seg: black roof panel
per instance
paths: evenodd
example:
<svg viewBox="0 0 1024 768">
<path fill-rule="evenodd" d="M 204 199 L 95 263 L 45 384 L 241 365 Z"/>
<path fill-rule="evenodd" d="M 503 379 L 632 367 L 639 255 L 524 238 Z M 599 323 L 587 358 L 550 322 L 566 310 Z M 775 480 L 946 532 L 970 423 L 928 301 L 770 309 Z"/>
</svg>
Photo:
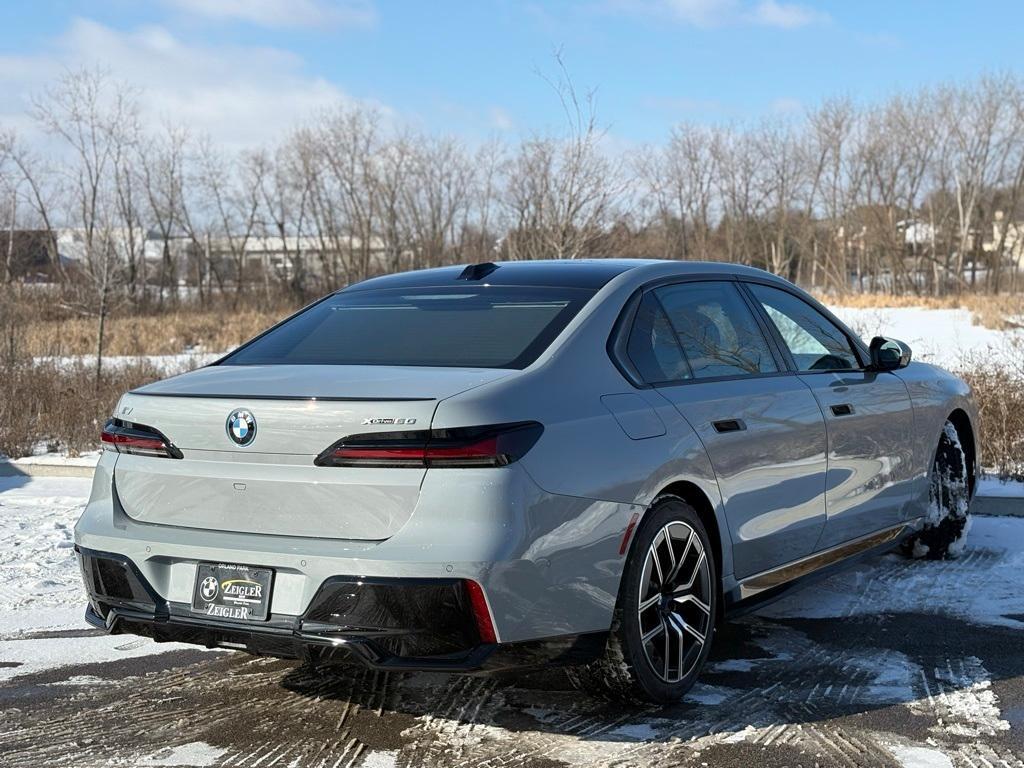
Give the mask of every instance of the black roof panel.
<svg viewBox="0 0 1024 768">
<path fill-rule="evenodd" d="M 637 259 L 583 259 L 569 260 L 495 262 L 496 267 L 478 281 L 464 281 L 469 285 L 499 285 L 532 286 L 537 285 L 599 289 L 616 276 L 630 269 L 657 262 Z M 375 289 L 460 285 L 459 277 L 465 272 L 467 264 L 399 273 L 373 278 L 354 284 L 343 290 L 352 291 Z"/>
</svg>

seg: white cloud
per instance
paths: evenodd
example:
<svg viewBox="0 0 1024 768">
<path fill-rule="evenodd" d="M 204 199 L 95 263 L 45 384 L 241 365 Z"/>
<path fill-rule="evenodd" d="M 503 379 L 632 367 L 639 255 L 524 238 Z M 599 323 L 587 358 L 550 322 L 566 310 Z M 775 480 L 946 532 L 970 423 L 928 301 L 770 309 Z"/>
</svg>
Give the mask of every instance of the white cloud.
<svg viewBox="0 0 1024 768">
<path fill-rule="evenodd" d="M 149 26 L 122 32 L 89 20 L 79 19 L 44 51 L 26 56 L 0 56 L 0 123 L 23 125 L 31 97 L 68 69 L 99 67 L 108 71 L 112 77 L 140 88 L 142 109 L 151 122 L 165 120 L 188 127 L 195 136 L 205 134 L 231 149 L 256 145 L 279 138 L 314 111 L 354 101 L 332 82 L 306 73 L 301 57 L 276 48 L 229 45 L 208 46 L 182 40 L 161 26 Z"/>
<path fill-rule="evenodd" d="M 317 27 L 341 25 L 350 26 L 368 26 L 376 22 L 376 11 L 370 0 L 164 0 L 165 4 L 185 14 L 221 21 L 241 21 L 269 28 L 286 27 Z"/>
<path fill-rule="evenodd" d="M 772 101 L 770 105 L 770 110 L 773 114 L 781 116 L 787 116 L 800 114 L 804 111 L 804 107 L 801 101 L 795 98 L 789 97 L 781 97 Z"/>
<path fill-rule="evenodd" d="M 790 3 L 781 3 L 774 0 L 762 0 L 748 13 L 750 20 L 754 23 L 769 26 L 790 29 L 827 21 L 829 17 L 824 13 L 808 7 Z"/>
<path fill-rule="evenodd" d="M 666 15 L 682 23 L 702 28 L 710 28 L 745 24 L 790 29 L 829 21 L 828 14 L 803 5 L 769 0 L 754 2 L 747 0 L 609 0 L 608 7 L 615 11 Z"/>
<path fill-rule="evenodd" d="M 495 106 L 490 109 L 490 122 L 493 127 L 500 131 L 511 131 L 515 126 L 515 122 L 509 113 L 503 108 Z"/>
</svg>

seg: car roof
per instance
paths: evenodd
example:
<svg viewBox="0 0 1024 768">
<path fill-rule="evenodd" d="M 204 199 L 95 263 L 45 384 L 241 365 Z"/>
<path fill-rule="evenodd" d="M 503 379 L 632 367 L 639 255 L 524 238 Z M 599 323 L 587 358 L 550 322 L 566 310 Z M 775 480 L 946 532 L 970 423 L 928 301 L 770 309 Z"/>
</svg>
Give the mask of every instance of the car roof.
<svg viewBox="0 0 1024 768">
<path fill-rule="evenodd" d="M 445 267 L 397 273 L 368 279 L 345 288 L 345 292 L 378 289 L 424 287 L 439 287 L 447 285 L 474 284 L 517 286 L 547 286 L 598 289 L 620 274 L 646 267 L 642 272 L 656 272 L 660 277 L 665 275 L 730 274 L 766 277 L 769 273 L 742 265 L 714 262 L 619 258 L 601 259 L 509 261 Z"/>
</svg>

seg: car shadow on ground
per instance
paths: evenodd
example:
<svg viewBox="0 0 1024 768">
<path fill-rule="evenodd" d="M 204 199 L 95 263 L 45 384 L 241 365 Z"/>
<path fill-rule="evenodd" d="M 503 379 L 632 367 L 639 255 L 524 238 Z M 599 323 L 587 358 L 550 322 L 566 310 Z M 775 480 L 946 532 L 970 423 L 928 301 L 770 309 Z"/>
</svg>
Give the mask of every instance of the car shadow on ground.
<svg viewBox="0 0 1024 768">
<path fill-rule="evenodd" d="M 30 482 L 31 478 L 28 474 L 9 461 L 0 460 L 0 494 L 12 490 L 23 487 Z"/>
</svg>

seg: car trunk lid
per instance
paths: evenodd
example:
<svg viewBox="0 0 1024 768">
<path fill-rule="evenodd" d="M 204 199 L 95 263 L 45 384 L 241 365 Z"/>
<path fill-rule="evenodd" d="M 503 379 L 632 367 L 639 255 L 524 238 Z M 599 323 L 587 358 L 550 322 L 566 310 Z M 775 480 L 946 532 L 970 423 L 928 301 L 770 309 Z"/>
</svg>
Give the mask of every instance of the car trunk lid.
<svg viewBox="0 0 1024 768">
<path fill-rule="evenodd" d="M 409 429 L 429 429 L 437 401 L 510 374 L 509 370 L 416 368 L 376 366 L 214 366 L 150 385 L 123 396 L 116 417 L 158 430 L 183 453 L 182 460 L 121 454 L 115 468 L 115 485 L 121 505 L 130 517 L 143 522 L 237 532 L 379 541 L 390 537 L 406 522 L 416 506 L 424 470 L 419 468 L 315 467 L 314 458 L 338 440 L 348 435 Z M 242 409 L 255 419 L 256 435 L 248 445 L 239 445 L 230 437 L 229 416 Z"/>
</svg>

